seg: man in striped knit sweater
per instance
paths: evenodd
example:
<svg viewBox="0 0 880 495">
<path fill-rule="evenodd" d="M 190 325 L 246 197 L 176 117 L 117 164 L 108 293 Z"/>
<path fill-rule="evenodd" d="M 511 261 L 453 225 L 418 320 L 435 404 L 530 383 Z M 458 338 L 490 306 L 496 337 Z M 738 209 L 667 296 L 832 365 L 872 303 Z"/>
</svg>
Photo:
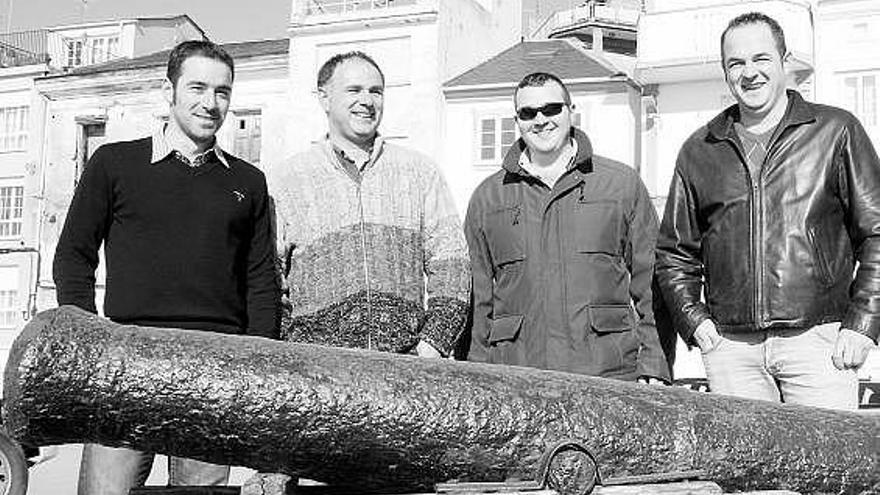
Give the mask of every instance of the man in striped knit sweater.
<svg viewBox="0 0 880 495">
<path fill-rule="evenodd" d="M 376 132 L 383 115 L 384 75 L 374 60 L 362 52 L 351 52 L 331 57 L 319 70 L 317 85 L 320 102 L 328 117 L 329 135 L 306 151 L 294 156 L 269 172 L 269 190 L 275 202 L 279 253 L 289 306 L 282 327 L 282 337 L 292 341 L 402 353 L 417 351 L 419 356 L 435 357 L 451 353 L 467 317 L 470 276 L 464 235 L 448 188 L 436 165 L 424 155 L 384 141 Z"/>
</svg>

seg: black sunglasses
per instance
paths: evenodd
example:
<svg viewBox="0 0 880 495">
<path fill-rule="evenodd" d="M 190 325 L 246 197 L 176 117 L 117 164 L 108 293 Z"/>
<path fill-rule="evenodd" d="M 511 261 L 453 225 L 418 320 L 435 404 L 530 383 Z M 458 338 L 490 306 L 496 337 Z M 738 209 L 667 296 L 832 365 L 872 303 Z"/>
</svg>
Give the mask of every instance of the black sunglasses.
<svg viewBox="0 0 880 495">
<path fill-rule="evenodd" d="M 517 115 L 520 120 L 524 120 L 526 121 L 534 119 L 539 112 L 546 117 L 551 117 L 559 114 L 566 105 L 565 103 L 559 102 L 555 102 L 553 103 L 549 103 L 537 108 L 527 107 L 523 107 L 517 110 Z"/>
</svg>

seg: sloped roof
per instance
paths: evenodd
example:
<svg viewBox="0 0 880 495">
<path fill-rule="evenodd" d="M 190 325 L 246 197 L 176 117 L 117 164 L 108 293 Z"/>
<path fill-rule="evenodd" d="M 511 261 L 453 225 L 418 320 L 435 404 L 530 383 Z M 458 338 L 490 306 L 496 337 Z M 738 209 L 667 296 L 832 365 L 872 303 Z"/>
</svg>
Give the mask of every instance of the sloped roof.
<svg viewBox="0 0 880 495">
<path fill-rule="evenodd" d="M 121 58 L 103 63 L 75 68 L 65 73 L 53 77 L 62 77 L 72 75 L 87 75 L 108 72 L 156 67 L 165 67 L 171 50 L 164 50 L 133 58 Z M 227 43 L 219 45 L 235 60 L 245 58 L 265 55 L 282 54 L 288 53 L 290 41 L 287 37 L 282 39 Z"/>
<path fill-rule="evenodd" d="M 443 85 L 447 88 L 461 86 L 496 84 L 516 84 L 527 74 L 538 71 L 551 73 L 564 80 L 605 77 L 621 74 L 619 70 L 578 45 L 577 42 L 564 39 L 551 39 L 536 41 L 523 41 L 511 47 L 479 65 L 450 80 Z"/>
</svg>

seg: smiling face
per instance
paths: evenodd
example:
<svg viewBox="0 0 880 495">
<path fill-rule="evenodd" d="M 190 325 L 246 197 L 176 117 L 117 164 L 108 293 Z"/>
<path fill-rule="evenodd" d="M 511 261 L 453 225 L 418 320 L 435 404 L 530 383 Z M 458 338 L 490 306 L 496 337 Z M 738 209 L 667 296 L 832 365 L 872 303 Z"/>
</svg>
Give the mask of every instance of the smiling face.
<svg viewBox="0 0 880 495">
<path fill-rule="evenodd" d="M 169 124 L 175 127 L 199 148 L 212 143 L 216 133 L 222 125 L 229 107 L 232 87 L 232 70 L 222 61 L 201 56 L 193 56 L 186 59 L 181 66 L 180 74 L 175 86 L 167 79 L 162 89 L 166 99 L 169 103 L 171 116 Z"/>
<path fill-rule="evenodd" d="M 516 94 L 516 106 L 517 112 L 526 107 L 534 109 L 553 103 L 563 103 L 561 112 L 555 115 L 547 116 L 540 112 L 532 119 L 527 120 L 517 116 L 517 121 L 521 135 L 531 155 L 550 155 L 558 152 L 565 146 L 568 141 L 571 128 L 571 107 L 565 103 L 565 95 L 563 89 L 554 81 L 548 80 L 541 86 L 526 86 L 519 89 Z"/>
<path fill-rule="evenodd" d="M 783 112 L 787 103 L 786 90 L 786 75 L 784 67 L 784 56 L 780 53 L 769 27 L 763 23 L 750 23 L 733 28 L 726 35 L 722 45 L 723 66 L 726 81 L 744 116 L 760 119 Z"/>
<path fill-rule="evenodd" d="M 383 113 L 384 83 L 381 74 L 373 65 L 359 58 L 352 58 L 344 61 L 336 67 L 331 77 L 319 91 L 320 102 L 328 117 L 329 130 L 331 138 L 344 140 L 361 147 L 371 144 L 376 135 Z"/>
</svg>

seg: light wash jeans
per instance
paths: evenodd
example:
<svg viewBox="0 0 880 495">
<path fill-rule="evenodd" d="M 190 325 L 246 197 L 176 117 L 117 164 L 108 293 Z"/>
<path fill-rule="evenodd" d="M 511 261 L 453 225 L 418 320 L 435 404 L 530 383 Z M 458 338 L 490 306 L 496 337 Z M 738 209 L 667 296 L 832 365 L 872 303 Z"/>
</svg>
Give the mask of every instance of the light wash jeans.
<svg viewBox="0 0 880 495">
<path fill-rule="evenodd" d="M 857 371 L 852 369 L 840 370 L 834 367 L 831 357 L 841 323 L 829 323 L 806 329 L 771 330 L 747 333 L 725 333 L 715 347 L 703 353 L 702 357 L 711 392 L 748 398 L 842 410 L 856 410 L 858 406 L 858 380 Z"/>
<path fill-rule="evenodd" d="M 95 444 L 84 444 L 79 476 L 78 495 L 127 495 L 130 488 L 143 486 L 150 473 L 154 455 L 126 448 L 113 448 Z M 229 466 L 221 466 L 190 459 L 168 456 L 169 486 L 187 486 L 226 485 L 229 473 Z"/>
</svg>

